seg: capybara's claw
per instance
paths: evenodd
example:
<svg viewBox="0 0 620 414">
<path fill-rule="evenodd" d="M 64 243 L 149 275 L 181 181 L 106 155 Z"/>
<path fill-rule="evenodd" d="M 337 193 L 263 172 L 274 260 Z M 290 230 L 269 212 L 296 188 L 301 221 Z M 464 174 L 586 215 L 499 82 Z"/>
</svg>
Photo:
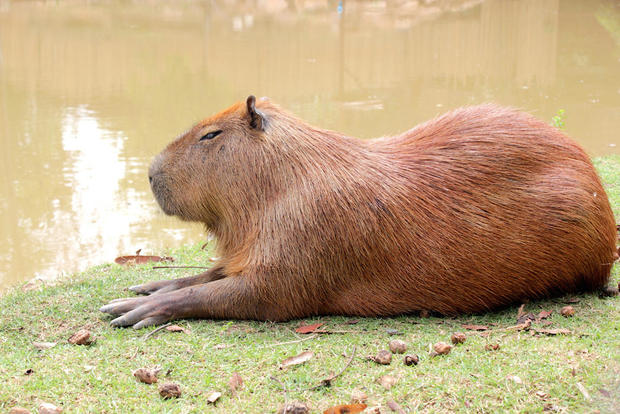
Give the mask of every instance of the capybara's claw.
<svg viewBox="0 0 620 414">
<path fill-rule="evenodd" d="M 161 307 L 156 301 L 152 301 L 143 304 L 119 317 L 110 322 L 111 325 L 117 327 L 133 326 L 134 330 L 153 325 L 158 325 L 166 322 L 172 318 L 161 311 Z"/>
</svg>

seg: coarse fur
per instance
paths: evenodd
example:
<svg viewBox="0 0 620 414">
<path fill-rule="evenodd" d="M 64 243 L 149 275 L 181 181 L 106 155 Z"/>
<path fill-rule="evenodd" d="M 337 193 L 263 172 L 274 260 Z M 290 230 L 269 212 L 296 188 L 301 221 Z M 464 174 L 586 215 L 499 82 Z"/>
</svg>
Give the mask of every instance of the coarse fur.
<svg viewBox="0 0 620 414">
<path fill-rule="evenodd" d="M 559 130 L 525 113 L 491 104 L 457 109 L 396 136 L 365 141 L 311 126 L 267 100 L 255 101 L 251 96 L 245 104 L 240 103 L 199 123 L 166 147 L 151 165 L 150 175 L 153 191 L 164 212 L 186 220 L 203 222 L 216 237 L 219 260 L 211 270 L 195 277 L 139 285 L 131 289 L 151 296 L 120 300 L 101 309 L 120 316 L 112 324 L 139 327 L 185 317 L 285 320 L 323 314 L 375 316 L 430 311 L 448 315 L 488 311 L 522 301 L 566 293 L 601 289 L 607 284 L 616 250 L 616 227 L 609 200 L 585 151 Z M 213 139 L 200 139 L 212 131 L 223 131 Z"/>
</svg>

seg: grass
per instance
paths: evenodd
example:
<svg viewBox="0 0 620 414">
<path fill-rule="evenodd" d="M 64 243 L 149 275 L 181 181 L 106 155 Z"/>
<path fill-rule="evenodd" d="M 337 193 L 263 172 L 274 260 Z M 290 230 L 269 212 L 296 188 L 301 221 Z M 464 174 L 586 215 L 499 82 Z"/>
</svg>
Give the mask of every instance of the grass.
<svg viewBox="0 0 620 414">
<path fill-rule="evenodd" d="M 407 412 L 598 412 L 614 412 L 620 404 L 620 298 L 602 299 L 595 295 L 579 295 L 574 318 L 563 318 L 559 313 L 566 298 L 526 304 L 526 311 L 537 314 L 541 310 L 553 310 L 550 328 L 568 328 L 573 334 L 556 336 L 534 335 L 527 331 L 500 330 L 516 323 L 517 307 L 494 313 L 453 318 L 403 316 L 394 318 L 369 318 L 321 317 L 305 319 L 307 323 L 324 322 L 327 330 L 352 332 L 318 336 L 302 342 L 272 345 L 301 338 L 293 331 L 301 322 L 277 323 L 197 320 L 177 322 L 191 332 L 173 333 L 163 330 L 143 341 L 143 336 L 154 329 L 112 329 L 108 324 L 110 318 L 96 311 L 103 304 L 126 293 L 122 288 L 143 281 L 191 274 L 190 270 L 153 270 L 147 265 L 128 268 L 104 264 L 56 284 L 25 292 L 17 288 L 0 298 L 0 410 L 5 412 L 18 405 L 34 411 L 43 400 L 62 407 L 67 412 L 193 412 L 252 413 L 275 412 L 287 399 L 305 402 L 317 413 L 331 406 L 351 402 L 351 392 L 358 389 L 368 395 L 367 404 L 388 413 L 387 400 L 394 400 Z M 620 218 L 620 156 L 610 156 L 594 160 L 609 193 L 616 216 Z M 162 400 L 156 386 L 139 383 L 131 374 L 135 368 L 161 366 L 160 382 L 172 381 L 181 385 L 184 394 L 177 400 Z M 401 355 L 395 355 L 391 365 L 381 366 L 365 358 L 387 348 L 389 340 L 397 338 L 408 342 L 409 352 L 421 356 L 418 366 L 404 366 Z M 464 330 L 461 324 L 481 324 L 491 328 L 489 333 L 467 332 L 467 341 L 445 356 L 429 357 L 429 346 L 439 341 L 449 342 L 451 333 Z M 202 264 L 209 255 L 196 246 L 165 253 L 174 256 L 179 264 Z M 91 346 L 70 345 L 66 338 L 83 326 L 91 330 L 97 341 Z M 307 350 L 314 352 L 314 357 L 303 365 L 278 370 L 281 360 Z M 328 387 L 309 390 L 331 374 L 342 370 L 355 346 L 356 354 L 349 367 Z M 239 373 L 245 382 L 234 396 L 227 384 L 233 372 Z M 397 377 L 397 383 L 388 391 L 376 382 L 383 374 Z M 57 346 L 40 352 L 34 348 L 32 342 L 57 342 Z M 211 390 L 223 393 L 215 405 L 206 402 Z M 485 351 L 486 344 L 500 344 L 497 351 Z M 614 284 L 619 280 L 618 266 L 614 271 Z M 392 337 L 389 331 L 395 329 L 403 334 Z"/>
</svg>

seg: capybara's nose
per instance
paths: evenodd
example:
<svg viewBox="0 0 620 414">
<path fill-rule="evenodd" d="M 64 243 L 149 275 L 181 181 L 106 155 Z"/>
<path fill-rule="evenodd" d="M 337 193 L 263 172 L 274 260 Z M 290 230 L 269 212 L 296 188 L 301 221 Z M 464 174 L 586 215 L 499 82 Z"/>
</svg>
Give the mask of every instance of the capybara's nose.
<svg viewBox="0 0 620 414">
<path fill-rule="evenodd" d="M 149 179 L 149 183 L 153 183 L 153 177 L 160 173 L 161 172 L 162 158 L 161 154 L 158 154 L 153 160 L 149 168 L 148 175 Z"/>
</svg>

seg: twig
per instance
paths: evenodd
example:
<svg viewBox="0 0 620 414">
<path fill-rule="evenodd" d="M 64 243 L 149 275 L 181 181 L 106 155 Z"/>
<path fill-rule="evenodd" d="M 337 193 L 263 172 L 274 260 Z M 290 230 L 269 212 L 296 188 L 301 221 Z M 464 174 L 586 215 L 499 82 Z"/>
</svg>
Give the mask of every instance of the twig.
<svg viewBox="0 0 620 414">
<path fill-rule="evenodd" d="M 305 338 L 301 338 L 301 339 L 284 342 L 281 342 L 268 345 L 265 345 L 265 347 L 272 347 L 289 344 L 302 342 L 308 340 L 316 338 L 318 336 L 315 334 L 313 335 L 311 335 Z"/>
<path fill-rule="evenodd" d="M 156 333 L 162 330 L 171 325 L 171 323 L 167 323 L 163 325 L 146 334 L 142 337 L 142 340 L 145 341 L 150 337 Z"/>
<path fill-rule="evenodd" d="M 202 266 L 153 266 L 152 269 L 175 269 L 194 268 L 203 269 L 207 269 L 210 267 Z"/>
<path fill-rule="evenodd" d="M 328 334 L 326 335 L 333 334 L 344 334 L 353 333 L 358 334 L 362 333 L 361 331 L 347 330 L 313 330 L 315 331 L 311 331 L 315 334 Z"/>
<path fill-rule="evenodd" d="M 285 406 L 289 399 L 288 396 L 288 390 L 285 385 L 281 380 L 274 376 L 270 376 L 270 379 L 279 383 L 281 387 L 285 394 Z"/>
<path fill-rule="evenodd" d="M 356 352 L 356 346 L 354 346 L 351 355 L 350 359 L 348 361 L 341 371 L 334 375 L 322 380 L 321 383 L 313 387 L 309 388 L 309 390 L 313 390 L 326 386 L 330 386 L 333 381 L 334 380 L 343 374 L 348 367 L 349 367 L 353 360 L 355 356 Z"/>
</svg>

